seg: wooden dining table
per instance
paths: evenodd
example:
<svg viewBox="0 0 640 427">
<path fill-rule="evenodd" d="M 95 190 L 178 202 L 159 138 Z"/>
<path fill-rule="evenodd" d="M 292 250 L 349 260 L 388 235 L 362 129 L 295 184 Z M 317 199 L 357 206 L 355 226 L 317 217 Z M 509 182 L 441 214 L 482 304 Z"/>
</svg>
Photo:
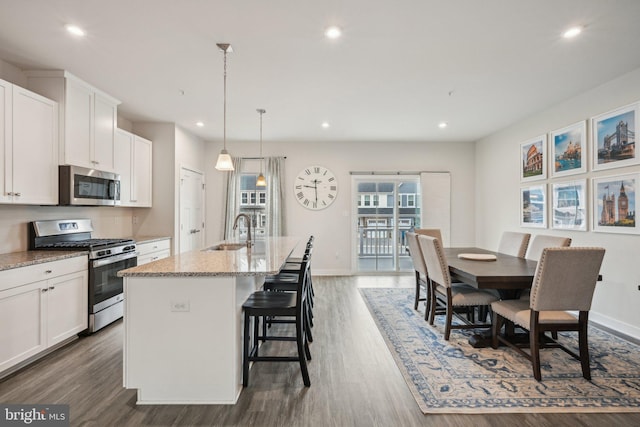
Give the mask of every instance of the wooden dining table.
<svg viewBox="0 0 640 427">
<path fill-rule="evenodd" d="M 478 289 L 495 289 L 499 294 L 501 299 L 518 299 L 523 291 L 531 288 L 537 265 L 537 261 L 530 260 L 474 247 L 455 247 L 453 248 L 444 248 L 444 253 L 449 266 L 449 271 L 452 279 L 457 279 Z M 484 333 L 475 334 L 469 339 L 469 343 L 476 348 L 489 347 L 491 343 L 491 330 Z M 490 254 L 495 256 L 495 260 L 474 260 L 458 258 L 460 254 Z M 513 328 L 511 324 L 504 333 L 513 334 Z M 598 281 L 602 281 L 602 275 L 598 276 Z"/>
<path fill-rule="evenodd" d="M 531 288 L 536 268 L 538 262 L 501 253 L 473 247 L 458 247 L 444 249 L 452 279 L 457 279 L 479 289 L 492 289 L 497 291 L 502 299 L 518 299 L 523 290 Z M 484 333 L 475 334 L 469 338 L 469 343 L 475 348 L 489 347 L 491 343 L 491 330 Z M 495 256 L 495 260 L 475 260 L 459 258 L 458 254 L 487 254 Z"/>
<path fill-rule="evenodd" d="M 532 285 L 537 262 L 501 253 L 473 247 L 457 247 L 444 249 L 452 279 L 456 279 L 480 289 L 493 289 L 498 291 L 502 299 L 515 299 L 519 297 L 522 290 L 529 289 Z M 461 254 L 488 254 L 493 255 L 497 258 L 492 261 L 462 259 L 457 256 Z"/>
</svg>

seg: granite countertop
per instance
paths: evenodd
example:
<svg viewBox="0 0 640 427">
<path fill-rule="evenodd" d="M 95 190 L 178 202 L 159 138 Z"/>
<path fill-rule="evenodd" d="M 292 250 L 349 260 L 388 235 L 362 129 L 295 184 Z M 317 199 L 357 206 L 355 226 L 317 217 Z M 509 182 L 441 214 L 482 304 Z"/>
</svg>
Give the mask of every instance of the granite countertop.
<svg viewBox="0 0 640 427">
<path fill-rule="evenodd" d="M 118 272 L 118 276 L 125 277 L 133 277 L 146 276 L 150 277 L 177 276 L 247 276 L 276 274 L 299 242 L 300 238 L 290 237 L 273 237 L 258 241 L 250 250 L 244 245 L 241 249 L 220 251 L 207 249 L 183 253 Z M 221 242 L 216 245 L 223 243 L 238 243 L 236 242 Z"/>
<path fill-rule="evenodd" d="M 53 251 L 43 250 L 34 250 L 32 251 L 16 252 L 14 253 L 0 254 L 0 271 L 23 267 L 75 257 L 88 255 L 88 251 L 65 251 L 57 250 Z"/>
</svg>

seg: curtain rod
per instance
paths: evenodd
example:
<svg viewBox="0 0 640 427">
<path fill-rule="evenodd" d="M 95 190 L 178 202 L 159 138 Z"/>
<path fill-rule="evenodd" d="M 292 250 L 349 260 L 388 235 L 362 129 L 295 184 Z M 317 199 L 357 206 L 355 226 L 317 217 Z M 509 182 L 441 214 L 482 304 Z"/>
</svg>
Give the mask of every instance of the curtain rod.
<svg viewBox="0 0 640 427">
<path fill-rule="evenodd" d="M 249 160 L 263 160 L 269 157 L 241 157 L 242 159 Z M 271 156 L 274 157 L 281 157 L 285 159 L 287 159 L 287 157 L 285 156 Z"/>
<path fill-rule="evenodd" d="M 448 171 L 351 171 L 350 174 L 353 175 L 418 175 L 422 173 L 451 173 Z"/>
</svg>

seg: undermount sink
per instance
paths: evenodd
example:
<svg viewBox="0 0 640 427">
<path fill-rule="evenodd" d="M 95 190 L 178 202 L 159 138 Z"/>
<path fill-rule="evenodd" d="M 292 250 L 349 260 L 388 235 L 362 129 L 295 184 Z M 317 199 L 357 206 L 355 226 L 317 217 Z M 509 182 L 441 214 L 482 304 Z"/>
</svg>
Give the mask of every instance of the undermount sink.
<svg viewBox="0 0 640 427">
<path fill-rule="evenodd" d="M 212 246 L 208 248 L 204 249 L 204 251 L 231 251 L 238 250 L 242 248 L 247 246 L 246 243 L 220 243 L 220 244 Z"/>
</svg>

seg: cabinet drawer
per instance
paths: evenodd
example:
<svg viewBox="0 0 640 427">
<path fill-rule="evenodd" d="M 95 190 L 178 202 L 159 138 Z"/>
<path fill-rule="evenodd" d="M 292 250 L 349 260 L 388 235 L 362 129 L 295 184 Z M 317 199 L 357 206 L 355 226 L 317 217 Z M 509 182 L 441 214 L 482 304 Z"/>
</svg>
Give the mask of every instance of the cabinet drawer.
<svg viewBox="0 0 640 427">
<path fill-rule="evenodd" d="M 50 279 L 58 276 L 88 269 L 88 256 L 79 256 L 71 258 L 49 262 L 23 267 L 2 271 L 0 271 L 0 291 L 38 281 Z"/>
<path fill-rule="evenodd" d="M 167 250 L 159 251 L 155 251 L 155 252 L 139 256 L 137 261 L 137 265 L 143 265 L 160 259 L 167 258 L 170 256 L 170 252 L 167 248 Z"/>
<path fill-rule="evenodd" d="M 140 257 L 158 251 L 170 251 L 170 239 L 165 239 L 149 242 L 137 244 L 137 250 Z"/>
</svg>

